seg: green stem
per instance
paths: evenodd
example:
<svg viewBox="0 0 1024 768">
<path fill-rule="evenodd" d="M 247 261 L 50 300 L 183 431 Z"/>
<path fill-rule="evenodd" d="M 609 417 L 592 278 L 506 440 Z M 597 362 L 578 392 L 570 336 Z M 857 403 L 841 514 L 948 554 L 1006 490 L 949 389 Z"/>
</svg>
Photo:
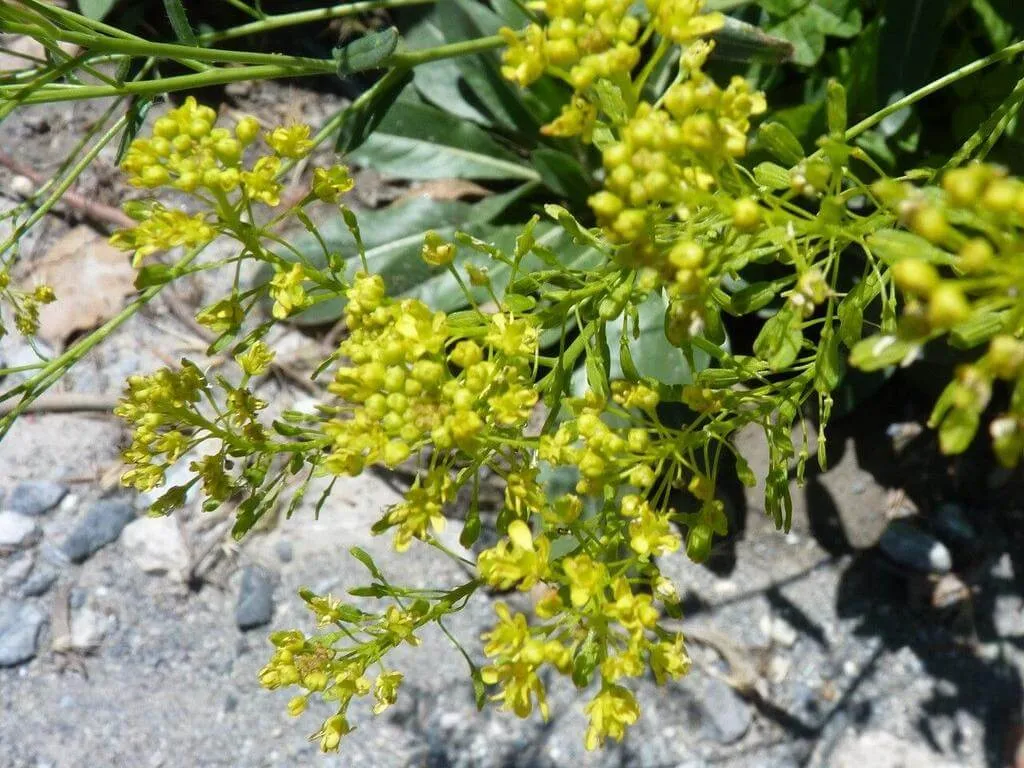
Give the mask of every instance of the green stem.
<svg viewBox="0 0 1024 768">
<path fill-rule="evenodd" d="M 1024 52 L 1024 41 L 1020 41 L 986 57 L 979 59 L 940 78 L 896 101 L 851 127 L 845 132 L 844 139 L 849 141 L 882 121 L 887 117 L 942 89 L 991 65 Z"/>
<path fill-rule="evenodd" d="M 196 74 L 162 78 L 156 80 L 126 83 L 118 87 L 104 86 L 68 86 L 41 90 L 21 100 L 21 104 L 34 104 L 111 97 L 122 95 L 135 95 L 154 96 L 177 91 L 243 81 L 326 74 L 333 71 L 333 62 L 324 62 L 325 67 L 313 71 L 277 65 L 219 68 Z M 0 99 L 8 98 L 7 89 L 0 87 Z"/>
<path fill-rule="evenodd" d="M 59 29 L 54 36 L 57 40 L 73 43 L 89 49 L 139 56 L 151 56 L 178 60 L 185 59 L 244 64 L 289 66 L 333 71 L 337 65 L 332 60 L 288 56 L 280 54 L 198 48 L 194 46 L 108 37 Z M 38 37 L 45 31 L 32 24 L 9 23 L 8 31 Z"/>
<path fill-rule="evenodd" d="M 508 44 L 499 34 L 486 37 L 444 45 L 432 48 L 398 53 L 394 54 L 384 61 L 382 66 L 410 68 L 422 64 L 444 59 L 484 52 L 500 48 Z"/>
<path fill-rule="evenodd" d="M 383 8 L 396 8 L 431 3 L 437 0 L 365 0 L 341 4 L 330 7 L 268 16 L 258 21 L 251 22 L 226 29 L 206 33 L 196 36 L 199 43 L 206 44 L 253 34 L 257 34 L 290 26 L 345 17 Z"/>
</svg>

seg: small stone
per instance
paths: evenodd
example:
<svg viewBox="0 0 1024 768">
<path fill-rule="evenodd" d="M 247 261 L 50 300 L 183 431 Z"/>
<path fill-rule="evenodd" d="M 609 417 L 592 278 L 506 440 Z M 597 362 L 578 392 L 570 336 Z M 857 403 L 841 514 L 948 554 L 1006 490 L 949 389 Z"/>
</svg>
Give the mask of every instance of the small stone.
<svg viewBox="0 0 1024 768">
<path fill-rule="evenodd" d="M 752 715 L 749 707 L 739 695 L 725 683 L 715 677 L 707 677 L 700 706 L 704 714 L 704 724 L 700 730 L 702 736 L 722 744 L 730 744 L 743 737 L 751 725 Z"/>
<path fill-rule="evenodd" d="M 0 603 L 0 667 L 12 667 L 30 660 L 36 655 L 36 647 L 40 630 L 45 620 L 43 612 L 32 604 L 7 600 Z"/>
<path fill-rule="evenodd" d="M 977 538 L 977 532 L 969 520 L 961 505 L 953 502 L 945 502 L 938 505 L 932 516 L 932 523 L 938 535 L 954 542 L 974 542 Z"/>
<path fill-rule="evenodd" d="M 903 520 L 896 520 L 889 524 L 879 541 L 879 548 L 895 562 L 919 571 L 929 573 L 946 573 L 952 569 L 952 557 L 948 548 L 932 536 Z"/>
<path fill-rule="evenodd" d="M 9 186 L 10 190 L 19 196 L 26 199 L 31 198 L 35 193 L 35 185 L 28 177 L 21 175 L 15 175 L 10 181 Z"/>
<path fill-rule="evenodd" d="M 787 648 L 791 648 L 796 642 L 799 636 L 797 630 L 784 619 L 777 616 L 773 617 L 769 615 L 762 616 L 759 626 L 762 632 L 769 641 L 773 644 Z"/>
<path fill-rule="evenodd" d="M 224 712 L 229 713 L 234 712 L 237 708 L 239 702 L 237 697 L 232 694 L 228 694 L 225 699 L 224 706 Z"/>
<path fill-rule="evenodd" d="M 282 563 L 289 563 L 293 558 L 293 548 L 291 543 L 284 539 L 282 539 L 277 541 L 274 547 L 275 552 Z"/>
<path fill-rule="evenodd" d="M 235 616 L 237 625 L 242 631 L 266 625 L 271 621 L 273 614 L 273 585 L 270 575 L 263 569 L 256 566 L 248 566 L 243 570 L 242 578 Z"/>
<path fill-rule="evenodd" d="M 787 658 L 780 656 L 772 656 L 769 662 L 767 673 L 767 677 L 772 684 L 779 684 L 785 680 L 792 666 L 792 662 Z"/>
<path fill-rule="evenodd" d="M 29 481 L 20 483 L 12 490 L 6 504 L 7 508 L 11 511 L 30 516 L 36 516 L 44 514 L 57 506 L 68 493 L 68 488 L 63 484 L 52 481 Z"/>
<path fill-rule="evenodd" d="M 928 768 L 953 768 L 957 763 L 945 760 L 943 756 L 922 745 L 902 740 L 886 732 L 878 731 L 869 731 L 842 738 L 829 756 L 827 763 L 834 768 L 900 768 L 912 766 L 928 766 Z"/>
<path fill-rule="evenodd" d="M 10 564 L 3 574 L 2 582 L 5 587 L 9 588 L 20 584 L 28 577 L 32 570 L 34 563 L 34 557 L 32 553 L 24 553 Z"/>
<path fill-rule="evenodd" d="M 37 597 L 46 593 L 56 581 L 58 577 L 58 571 L 47 563 L 39 562 L 36 566 L 26 581 L 22 584 L 20 592 L 23 597 Z"/>
<path fill-rule="evenodd" d="M 40 536 L 40 531 L 34 520 L 24 515 L 9 511 L 0 512 L 0 553 L 9 552 L 27 547 L 34 543 Z"/>
<path fill-rule="evenodd" d="M 89 652 L 95 650 L 116 623 L 115 617 L 100 612 L 89 607 L 85 607 L 73 615 L 71 619 L 71 645 L 73 649 L 84 652 Z"/>
<path fill-rule="evenodd" d="M 121 542 L 129 558 L 144 572 L 154 574 L 168 574 L 183 580 L 190 566 L 190 554 L 183 537 L 179 523 L 173 516 L 164 517 L 147 517 L 136 519 L 126 526 L 122 534 Z"/>
<path fill-rule="evenodd" d="M 104 546 L 116 540 L 126 525 L 134 519 L 134 510 L 131 502 L 123 498 L 99 500 L 92 506 L 63 545 L 63 551 L 73 563 L 81 563 Z"/>
</svg>

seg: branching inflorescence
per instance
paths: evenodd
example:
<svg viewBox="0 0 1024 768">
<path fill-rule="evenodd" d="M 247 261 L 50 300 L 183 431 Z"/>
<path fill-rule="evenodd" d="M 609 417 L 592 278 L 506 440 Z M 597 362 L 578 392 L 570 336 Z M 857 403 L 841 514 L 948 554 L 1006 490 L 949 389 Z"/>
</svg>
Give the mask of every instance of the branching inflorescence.
<svg viewBox="0 0 1024 768">
<path fill-rule="evenodd" d="M 403 675 L 385 666 L 387 653 L 462 607 L 481 587 L 534 594 L 529 615 L 499 602 L 495 624 L 483 639 L 487 666 L 469 665 L 481 705 L 487 692 L 520 717 L 548 713 L 543 671 L 552 670 L 591 692 L 586 747 L 621 738 L 641 714 L 629 681 L 651 673 L 659 685 L 683 676 L 690 665 L 677 624 L 679 594 L 656 560 L 680 552 L 702 562 L 729 525 L 716 483 L 725 458 L 747 486 L 756 480 L 729 437 L 752 424 L 766 434 L 770 457 L 763 508 L 781 529 L 791 523 L 790 472 L 801 478 L 811 452 L 804 411 L 816 405 L 818 461 L 824 466 L 824 430 L 843 371 L 843 345 L 856 366 L 871 369 L 907 362 L 929 341 L 947 334 L 965 347 L 988 345 L 983 355 L 960 368 L 934 413 L 946 450 L 963 450 L 976 432 L 996 380 L 1013 384 L 1012 403 L 989 427 L 1001 462 L 1013 466 L 1024 452 L 1024 272 L 1020 249 L 1024 186 L 995 167 L 971 164 L 922 187 L 885 176 L 847 131 L 843 89 L 828 90 L 829 132 L 810 156 L 781 124 L 762 124 L 757 147 L 775 160 L 747 164 L 752 120 L 766 111 L 765 98 L 737 76 L 722 88 L 703 70 L 724 17 L 702 11 L 700 0 L 551 0 L 532 4 L 544 21 L 502 32 L 504 77 L 526 88 L 546 77 L 565 85 L 565 107 L 541 133 L 590 146 L 600 157 L 602 188 L 588 199 L 595 227 L 589 229 L 557 205 L 547 211 L 592 258 L 585 268 L 561 258 L 536 238 L 537 216 L 506 249 L 464 233 L 425 236 L 421 259 L 461 287 L 468 309 L 445 314 L 417 298 L 391 296 L 362 251 L 357 219 L 342 202 L 353 183 L 345 166 L 313 169 L 311 191 L 292 207 L 282 206 L 281 169 L 314 149 L 309 127 L 295 124 L 266 131 L 251 117 L 226 128 L 192 98 L 154 123 L 151 136 L 134 140 L 122 165 L 134 186 L 187 192 L 200 206 L 191 214 L 152 201 L 126 207 L 138 225 L 113 236 L 151 281 L 174 278 L 151 254 L 227 236 L 239 242 L 233 291 L 199 312 L 198 321 L 220 335 L 216 349 L 232 348 L 237 375 L 211 376 L 193 362 L 132 379 L 117 413 L 135 426 L 125 483 L 146 491 L 163 485 L 173 464 L 188 460 L 192 478 L 166 491 L 153 510 L 164 514 L 184 504 L 189 488 L 201 484 L 207 510 L 236 501 L 239 536 L 290 493 L 289 514 L 314 476 L 357 476 L 373 466 L 413 465 L 416 477 L 401 502 L 384 511 L 373 532 L 390 532 L 398 552 L 420 540 L 457 559 L 436 537 L 461 490 L 472 498 L 460 542 L 470 548 L 480 535 L 479 488 L 482 476 L 496 477 L 505 491 L 497 519 L 498 542 L 471 561 L 476 577 L 449 591 L 392 585 L 364 551 L 353 549 L 374 580 L 351 594 L 379 605 L 302 592 L 322 632 L 276 632 L 273 656 L 259 677 L 267 688 L 296 687 L 289 711 L 298 716 L 315 695 L 338 706 L 316 735 L 325 751 L 339 747 L 353 698 L 372 697 L 374 714 L 396 701 Z M 313 413 L 287 412 L 272 421 L 251 385 L 275 360 L 265 336 L 271 325 L 341 295 L 347 335 L 321 369 L 331 372 L 330 398 Z M 314 200 L 336 205 L 359 250 L 359 260 L 327 251 L 319 267 L 273 232 L 290 218 L 315 231 L 303 208 Z M 629 352 L 646 306 L 657 306 L 669 349 L 687 362 L 692 377 L 682 385 L 639 371 Z M 731 352 L 722 316 L 743 316 L 774 309 L 745 353 Z M 267 284 L 243 290 L 236 270 L 247 258 L 271 266 Z M 43 291 L 18 297 L 27 330 L 33 304 L 53 298 Z M 551 496 L 546 478 L 569 473 L 572 492 Z M 507 276 L 499 280 L 460 254 L 482 255 Z M 248 324 L 266 294 L 273 319 Z M 660 90 L 651 85 L 656 69 L 670 73 Z"/>
</svg>

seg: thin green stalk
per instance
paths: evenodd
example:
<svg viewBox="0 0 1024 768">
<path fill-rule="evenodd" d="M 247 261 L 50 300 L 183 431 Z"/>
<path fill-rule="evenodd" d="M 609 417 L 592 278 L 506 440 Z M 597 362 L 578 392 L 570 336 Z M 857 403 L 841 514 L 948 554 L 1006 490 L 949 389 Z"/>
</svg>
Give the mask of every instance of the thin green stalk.
<svg viewBox="0 0 1024 768">
<path fill-rule="evenodd" d="M 881 122 L 887 117 L 948 86 L 989 66 L 1024 52 L 1024 40 L 1011 45 L 997 52 L 966 65 L 922 87 L 889 105 L 851 127 L 844 133 L 844 140 L 849 141 Z"/>
<path fill-rule="evenodd" d="M 197 36 L 198 43 L 205 44 L 280 29 L 295 25 L 341 18 L 383 8 L 390 9 L 431 3 L 437 0 L 364 0 L 360 2 L 349 2 L 325 8 L 268 16 L 260 20 L 225 29 L 205 33 Z"/>
<path fill-rule="evenodd" d="M 332 60 L 288 56 L 280 54 L 200 48 L 186 45 L 106 37 L 66 30 L 58 30 L 54 35 L 54 39 L 75 44 L 93 50 L 120 53 L 138 56 L 151 56 L 176 60 L 184 59 L 256 65 L 271 65 L 316 68 L 332 71 L 337 66 Z M 43 29 L 31 24 L 10 23 L 6 26 L 10 32 L 40 37 Z"/>
<path fill-rule="evenodd" d="M 59 7 L 38 2 L 38 0 L 25 0 L 25 3 L 37 11 L 40 15 L 57 17 L 67 24 L 74 24 L 81 28 L 92 29 L 108 36 L 127 40 L 144 41 L 144 39 L 121 29 L 67 10 Z M 210 68 L 209 65 L 190 59 L 181 59 L 179 63 L 196 71 L 204 71 Z"/>
<path fill-rule="evenodd" d="M 118 87 L 102 86 L 71 86 L 46 89 L 21 100 L 21 104 L 36 104 L 131 95 L 156 96 L 175 91 L 186 90 L 249 80 L 273 79 L 324 74 L 333 71 L 333 62 L 324 62 L 325 66 L 315 70 L 274 65 L 224 68 L 219 68 L 195 74 L 170 77 L 149 81 L 126 83 Z M 0 87 L 0 98 L 9 98 L 8 89 Z"/>
<path fill-rule="evenodd" d="M 397 53 L 391 56 L 383 62 L 382 66 L 393 67 L 399 67 L 403 66 L 409 68 L 422 64 L 444 59 L 484 52 L 501 48 L 507 44 L 500 34 L 476 39 L 449 44 L 427 49 Z"/>
</svg>

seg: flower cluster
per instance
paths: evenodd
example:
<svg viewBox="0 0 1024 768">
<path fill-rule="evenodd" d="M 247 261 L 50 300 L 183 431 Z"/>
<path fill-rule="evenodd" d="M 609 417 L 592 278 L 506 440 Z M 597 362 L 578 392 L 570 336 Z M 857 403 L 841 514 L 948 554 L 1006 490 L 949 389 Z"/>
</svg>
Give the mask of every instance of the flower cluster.
<svg viewBox="0 0 1024 768">
<path fill-rule="evenodd" d="M 346 364 L 337 369 L 330 391 L 342 399 L 341 417 L 324 424 L 324 431 L 333 443 L 323 466 L 332 473 L 355 475 L 376 462 L 393 468 L 429 444 L 441 452 L 476 453 L 481 442 L 502 434 L 519 435 L 538 398 L 530 372 L 537 350 L 538 332 L 529 319 L 498 313 L 488 318 L 484 334 L 477 339 L 459 337 L 443 313 L 431 311 L 421 300 L 395 300 L 385 296 L 384 284 L 380 276 L 358 275 L 347 293 L 346 320 L 350 333 L 338 349 Z M 412 537 L 424 538 L 431 522 L 439 521 L 439 509 L 450 498 L 442 469 L 422 479 L 384 519 L 385 527 L 397 526 L 395 545 L 404 550 Z"/>
<path fill-rule="evenodd" d="M 958 366 L 955 377 L 937 401 L 930 423 L 938 428 L 943 450 L 954 454 L 965 449 L 979 427 L 981 416 L 992 400 L 994 384 L 1005 381 L 1017 393 L 1024 391 L 1024 325 L 1020 317 L 1018 296 L 1024 288 L 1024 265 L 1020 260 L 1019 236 L 1024 224 L 1024 183 L 994 165 L 974 164 L 947 172 L 937 187 L 918 188 L 892 181 L 878 182 L 873 191 L 894 211 L 899 221 L 918 238 L 880 241 L 886 256 L 892 261 L 891 273 L 905 300 L 897 334 L 867 339 L 860 346 L 877 357 L 889 350 L 903 351 L 909 343 L 908 359 L 922 343 L 949 332 L 961 347 L 982 347 L 986 350 L 975 361 Z M 988 426 L 996 456 L 1005 466 L 1016 466 L 1024 456 L 1024 399 L 1015 394 L 1007 412 L 998 415 Z"/>
<path fill-rule="evenodd" d="M 6 299 L 13 309 L 15 329 L 25 337 L 36 333 L 39 327 L 39 310 L 41 305 L 52 303 L 57 298 L 52 288 L 46 284 L 38 285 L 30 291 L 20 290 L 11 286 L 9 273 L 4 269 L 0 268 L 0 298 Z M 0 322 L 0 338 L 7 331 Z"/>
<path fill-rule="evenodd" d="M 404 642 L 416 645 L 419 641 L 412 632 L 426 619 L 419 606 L 415 610 L 403 611 L 393 605 L 382 615 L 365 613 L 330 596 L 320 597 L 304 593 L 308 606 L 316 616 L 320 625 L 344 628 L 349 636 L 359 633 L 367 636 L 367 642 L 348 653 L 340 652 L 328 636 L 307 636 L 298 631 L 277 632 L 270 637 L 276 651 L 259 674 L 261 684 L 271 690 L 289 686 L 299 687 L 305 692 L 294 697 L 288 703 L 288 712 L 296 718 L 304 712 L 311 697 L 315 695 L 337 707 L 336 713 L 327 718 L 313 737 L 324 751 L 336 751 L 343 736 L 352 730 L 347 716 L 352 700 L 372 695 L 374 702 L 372 709 L 374 715 L 380 714 L 396 702 L 403 674 L 382 667 L 374 681 L 366 675 L 388 650 Z"/>
</svg>

